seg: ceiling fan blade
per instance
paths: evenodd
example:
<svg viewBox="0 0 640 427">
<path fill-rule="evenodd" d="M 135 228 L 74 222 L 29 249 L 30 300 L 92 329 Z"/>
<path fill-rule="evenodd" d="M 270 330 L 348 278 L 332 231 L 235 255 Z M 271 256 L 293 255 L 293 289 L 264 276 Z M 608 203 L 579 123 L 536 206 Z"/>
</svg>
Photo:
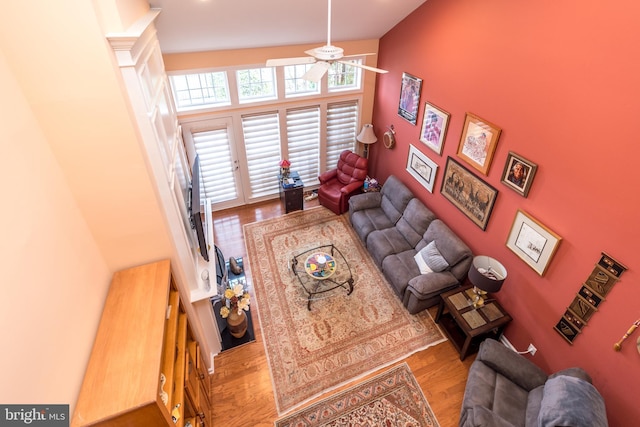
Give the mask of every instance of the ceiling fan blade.
<svg viewBox="0 0 640 427">
<path fill-rule="evenodd" d="M 304 64 L 311 64 L 316 62 L 316 58 L 310 57 L 296 57 L 286 58 L 270 59 L 266 61 L 266 66 L 269 67 L 282 66 Z"/>
<path fill-rule="evenodd" d="M 302 77 L 305 80 L 316 82 L 320 81 L 329 68 L 330 64 L 324 61 L 318 61 L 315 65 L 306 72 Z"/>
<path fill-rule="evenodd" d="M 375 55 L 378 53 L 371 52 L 369 53 L 354 54 L 350 55 L 344 55 L 343 58 L 357 57 L 366 56 L 370 56 Z"/>
<path fill-rule="evenodd" d="M 365 65 L 349 61 L 337 61 L 337 62 L 357 67 L 361 68 L 378 73 L 384 74 L 389 72 L 385 70 Z"/>
</svg>

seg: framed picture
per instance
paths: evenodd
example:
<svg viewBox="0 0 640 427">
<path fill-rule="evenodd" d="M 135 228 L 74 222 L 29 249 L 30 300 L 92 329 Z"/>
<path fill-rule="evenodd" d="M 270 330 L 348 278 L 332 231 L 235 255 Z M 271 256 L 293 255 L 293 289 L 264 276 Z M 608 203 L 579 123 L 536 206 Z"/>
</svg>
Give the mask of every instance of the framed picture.
<svg viewBox="0 0 640 427">
<path fill-rule="evenodd" d="M 466 113 L 465 120 L 458 148 L 457 155 L 483 174 L 487 175 L 498 141 L 501 131 L 497 126 L 486 121 L 471 113 Z"/>
<path fill-rule="evenodd" d="M 561 237 L 532 217 L 521 210 L 518 210 L 511 228 L 506 245 L 510 249 L 541 276 L 544 274 L 561 241 Z"/>
<path fill-rule="evenodd" d="M 518 193 L 525 197 L 527 197 L 537 169 L 537 165 L 513 152 L 509 152 L 504 168 L 501 182 Z"/>
<path fill-rule="evenodd" d="M 483 230 L 486 229 L 498 192 L 497 190 L 476 176 L 463 166 L 451 157 L 448 156 L 444 176 L 442 180 L 441 193 L 447 199 L 471 220 Z"/>
<path fill-rule="evenodd" d="M 417 122 L 417 118 L 422 81 L 423 80 L 404 72 L 402 76 L 401 88 L 398 112 L 399 115 L 406 120 L 415 125 Z"/>
<path fill-rule="evenodd" d="M 406 170 L 430 192 L 433 192 L 433 188 L 435 180 L 437 168 L 438 168 L 437 164 L 420 151 L 414 146 L 410 144 Z"/>
<path fill-rule="evenodd" d="M 425 145 L 440 155 L 442 154 L 443 146 L 449 122 L 450 114 L 430 103 L 426 101 L 423 116 L 423 120 L 420 139 Z"/>
</svg>

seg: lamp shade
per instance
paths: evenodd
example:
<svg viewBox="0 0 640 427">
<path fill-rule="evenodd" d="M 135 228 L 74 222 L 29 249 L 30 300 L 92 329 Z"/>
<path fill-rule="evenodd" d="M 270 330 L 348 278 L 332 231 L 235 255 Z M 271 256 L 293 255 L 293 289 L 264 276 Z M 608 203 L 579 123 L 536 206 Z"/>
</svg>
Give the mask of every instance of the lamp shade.
<svg viewBox="0 0 640 427">
<path fill-rule="evenodd" d="M 476 287 L 484 291 L 494 293 L 499 291 L 507 276 L 507 272 L 504 266 L 499 261 L 487 256 L 475 256 L 468 274 L 469 281 Z"/>
<path fill-rule="evenodd" d="M 374 132 L 372 124 L 365 124 L 360 132 L 356 138 L 360 142 L 364 144 L 372 144 L 376 142 L 377 138 Z"/>
</svg>

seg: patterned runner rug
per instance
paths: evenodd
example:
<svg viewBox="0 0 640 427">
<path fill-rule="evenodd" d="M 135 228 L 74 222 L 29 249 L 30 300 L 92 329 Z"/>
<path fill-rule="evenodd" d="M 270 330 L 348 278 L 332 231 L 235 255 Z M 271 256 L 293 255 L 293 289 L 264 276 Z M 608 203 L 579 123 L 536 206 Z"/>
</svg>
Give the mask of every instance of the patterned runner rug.
<svg viewBox="0 0 640 427">
<path fill-rule="evenodd" d="M 308 210 L 294 212 L 281 217 L 244 225 L 244 233 L 248 256 L 245 262 L 254 291 L 262 333 L 273 384 L 278 413 L 283 414 L 329 390 L 402 359 L 415 352 L 444 341 L 443 336 L 426 310 L 417 315 L 410 315 L 377 268 L 350 225 L 345 215 L 338 216 L 322 206 Z M 311 302 L 311 310 L 307 310 L 307 295 L 288 265 L 292 256 L 309 248 L 331 242 L 343 253 L 351 268 L 354 279 L 354 290 L 350 296 L 343 288 L 336 289 Z"/>
<path fill-rule="evenodd" d="M 293 413 L 275 422 L 275 427 L 350 426 L 407 426 L 418 427 L 431 426 L 435 427 L 439 425 L 422 391 L 407 364 L 403 363 L 391 369 L 372 378 Z"/>
</svg>

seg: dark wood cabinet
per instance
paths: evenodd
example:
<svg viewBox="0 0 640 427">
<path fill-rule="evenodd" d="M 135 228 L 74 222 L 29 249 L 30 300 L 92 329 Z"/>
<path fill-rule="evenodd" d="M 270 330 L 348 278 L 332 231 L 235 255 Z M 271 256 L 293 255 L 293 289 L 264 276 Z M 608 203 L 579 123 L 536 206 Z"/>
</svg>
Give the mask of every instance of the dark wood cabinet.
<svg viewBox="0 0 640 427">
<path fill-rule="evenodd" d="M 280 175 L 278 176 L 279 184 L 280 199 L 282 202 L 286 213 L 298 210 L 303 210 L 303 191 L 304 185 L 297 172 L 292 171 L 289 177 L 293 180 L 293 184 L 287 184 Z"/>
</svg>

